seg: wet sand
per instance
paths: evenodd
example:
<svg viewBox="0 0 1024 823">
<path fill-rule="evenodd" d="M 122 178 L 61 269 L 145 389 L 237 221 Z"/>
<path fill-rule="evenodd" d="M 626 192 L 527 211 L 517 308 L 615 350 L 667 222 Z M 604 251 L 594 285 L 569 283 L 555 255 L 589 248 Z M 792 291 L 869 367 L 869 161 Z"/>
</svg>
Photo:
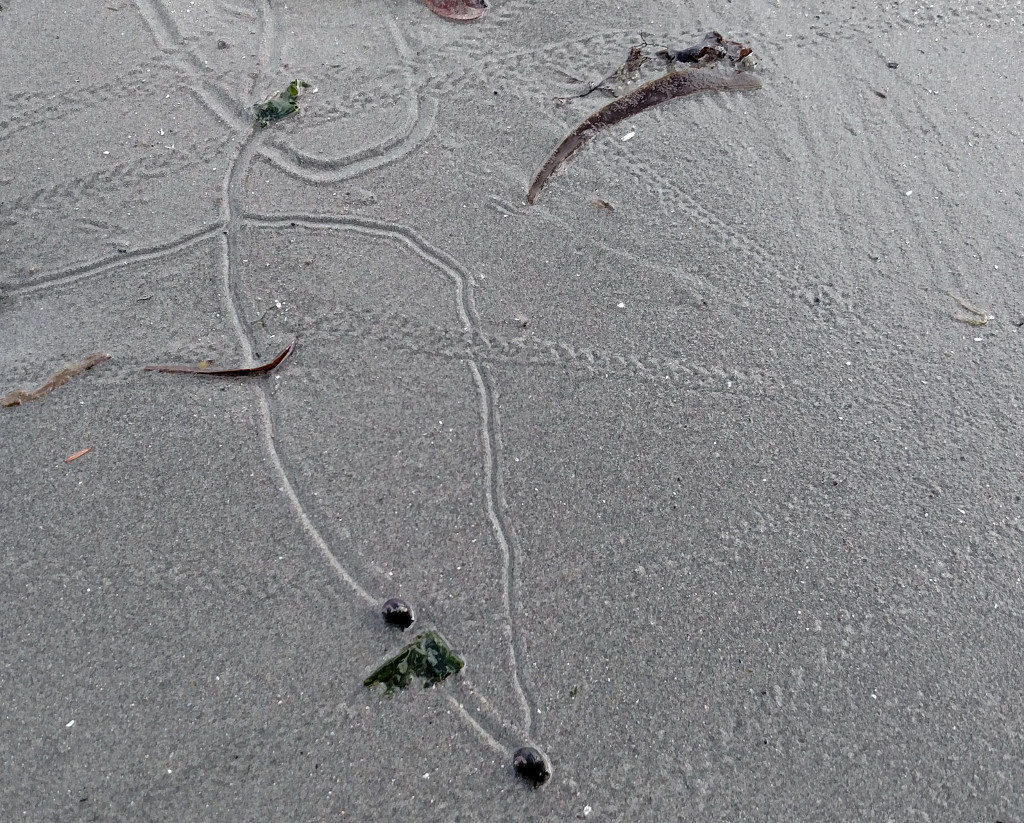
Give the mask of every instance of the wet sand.
<svg viewBox="0 0 1024 823">
<path fill-rule="evenodd" d="M 807 12 L 750 0 L 728 4 L 496 1 L 481 22 L 455 25 L 414 2 L 120 2 L 55 10 L 36 0 L 4 0 L 0 31 L 0 393 L 31 388 L 94 351 L 112 357 L 47 395 L 0 412 L 0 666 L 0 820 L 977 820 L 1024 821 L 1022 411 L 1024 102 L 1015 59 L 1024 9 L 1009 0 L 984 4 L 865 3 Z M 639 38 L 682 49 L 712 28 L 755 48 L 762 90 L 670 102 L 607 130 L 558 171 L 532 207 L 524 202 L 531 179 L 559 141 L 605 101 L 597 96 L 556 104 L 616 68 Z M 379 620 L 379 603 L 401 596 L 466 659 L 464 672 L 430 690 L 413 688 L 389 700 L 361 680 L 409 639 Z M 221 379 L 142 372 L 148 363 L 213 361 L 218 368 L 265 362 L 295 339 L 296 352 L 266 377 Z M 250 109 L 298 78 L 313 84 L 297 115 L 259 130 Z M 511 752 L 526 743 L 547 753 L 554 777 L 536 791 L 514 777 Z"/>
</svg>

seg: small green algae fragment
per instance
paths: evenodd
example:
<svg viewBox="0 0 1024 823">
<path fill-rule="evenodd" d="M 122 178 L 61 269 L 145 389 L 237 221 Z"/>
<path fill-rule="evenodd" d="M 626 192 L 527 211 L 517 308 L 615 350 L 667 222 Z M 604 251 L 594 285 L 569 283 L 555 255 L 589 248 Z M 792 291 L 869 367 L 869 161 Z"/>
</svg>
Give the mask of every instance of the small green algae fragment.
<svg viewBox="0 0 1024 823">
<path fill-rule="evenodd" d="M 466 663 L 454 653 L 444 639 L 434 631 L 428 631 L 418 635 L 404 648 L 365 679 L 364 684 L 368 689 L 378 684 L 383 684 L 388 695 L 392 694 L 396 689 L 407 688 L 415 676 L 422 679 L 425 688 L 435 685 L 461 670 Z"/>
<path fill-rule="evenodd" d="M 262 127 L 288 116 L 298 110 L 298 98 L 304 89 L 310 88 L 310 83 L 297 79 L 292 81 L 284 91 L 261 104 L 253 105 L 256 122 Z"/>
</svg>

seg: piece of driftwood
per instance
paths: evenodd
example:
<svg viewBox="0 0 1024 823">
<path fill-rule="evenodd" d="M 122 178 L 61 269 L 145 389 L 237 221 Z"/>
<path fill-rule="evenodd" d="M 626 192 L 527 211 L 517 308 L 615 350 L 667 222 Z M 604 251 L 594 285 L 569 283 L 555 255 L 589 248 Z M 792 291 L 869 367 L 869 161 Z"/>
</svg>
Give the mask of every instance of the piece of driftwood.
<svg viewBox="0 0 1024 823">
<path fill-rule="evenodd" d="M 743 71 L 723 72 L 710 68 L 694 68 L 687 70 L 670 72 L 646 83 L 601 108 L 584 121 L 558 145 L 538 172 L 529 190 L 526 202 L 533 204 L 556 170 L 600 132 L 640 112 L 677 98 L 708 92 L 751 91 L 762 87 L 760 77 Z"/>
</svg>

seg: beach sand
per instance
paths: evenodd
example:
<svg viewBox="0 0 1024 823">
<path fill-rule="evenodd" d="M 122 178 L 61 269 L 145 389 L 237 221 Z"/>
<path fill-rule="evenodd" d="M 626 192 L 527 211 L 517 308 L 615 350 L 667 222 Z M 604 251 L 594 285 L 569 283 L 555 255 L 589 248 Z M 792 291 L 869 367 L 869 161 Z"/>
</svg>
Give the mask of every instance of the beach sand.
<svg viewBox="0 0 1024 823">
<path fill-rule="evenodd" d="M 40 399 L 0 410 L 0 820 L 457 820 L 1024 821 L 1023 415 L 1024 105 L 1018 67 L 1022 3 L 853 2 L 823 9 L 759 0 L 716 3 L 496 0 L 480 23 L 452 24 L 415 2 L 115 0 L 99 5 L 3 0 L 0 32 L 0 393 L 37 387 L 56 371 L 96 351 L 112 357 Z M 608 97 L 555 102 L 610 73 L 640 38 L 681 49 L 712 28 L 755 48 L 763 90 L 674 101 L 609 129 L 560 169 L 532 207 L 525 191 L 552 148 Z M 414 687 L 388 699 L 361 680 L 410 638 L 380 621 L 379 603 L 401 596 L 466 659 L 464 672 L 429 690 Z M 265 377 L 220 379 L 141 371 L 150 362 L 255 365 L 295 340 L 295 353 Z M 311 83 L 296 115 L 259 130 L 250 109 L 298 78 Z M 512 751 L 528 743 L 547 754 L 554 776 L 536 791 L 512 773 Z"/>
</svg>

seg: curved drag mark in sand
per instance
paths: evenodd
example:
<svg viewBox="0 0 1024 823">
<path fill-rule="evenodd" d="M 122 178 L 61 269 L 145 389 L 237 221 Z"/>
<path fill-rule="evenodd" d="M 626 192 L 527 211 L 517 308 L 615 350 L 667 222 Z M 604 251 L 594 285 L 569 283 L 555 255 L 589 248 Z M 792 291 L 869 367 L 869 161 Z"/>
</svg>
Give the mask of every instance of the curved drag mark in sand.
<svg viewBox="0 0 1024 823">
<path fill-rule="evenodd" d="M 299 521 L 324 558 L 342 581 L 349 586 L 356 595 L 373 608 L 378 608 L 383 598 L 372 596 L 341 563 L 312 521 L 299 498 L 277 451 L 274 438 L 273 417 L 266 391 L 258 385 L 256 389 L 266 451 L 281 484 L 282 490 L 288 498 Z"/>
<path fill-rule="evenodd" d="M 407 75 L 411 113 L 409 125 L 403 133 L 349 156 L 329 158 L 303 152 L 288 143 L 272 141 L 258 147 L 258 153 L 273 165 L 288 174 L 305 182 L 324 183 L 343 182 L 381 167 L 404 157 L 420 146 L 432 132 L 437 108 L 436 100 L 430 99 L 421 106 L 410 79 Z M 135 0 L 137 9 L 150 30 L 159 48 L 168 55 L 182 60 L 181 65 L 196 86 L 189 90 L 212 115 L 235 131 L 246 131 L 253 125 L 250 110 L 209 77 L 208 70 L 197 54 L 182 45 L 184 40 L 174 21 L 160 0 Z M 261 22 L 262 36 L 259 53 L 261 57 L 271 57 L 281 52 L 276 40 L 277 27 L 269 0 L 263 0 L 262 10 L 270 13 L 270 21 Z M 389 25 L 399 53 L 408 64 L 414 55 L 391 20 Z M 266 45 L 267 38 L 275 39 L 274 45 Z"/>
<path fill-rule="evenodd" d="M 395 22 L 389 19 L 389 27 L 396 49 L 406 68 L 402 73 L 406 91 L 406 102 L 409 112 L 407 125 L 402 132 L 378 144 L 343 157 L 324 158 L 300 152 L 288 141 L 273 141 L 278 153 L 260 152 L 271 164 L 288 174 L 303 181 L 326 184 L 347 181 L 400 159 L 418 148 L 432 132 L 437 112 L 437 101 L 431 97 L 421 103 L 412 76 L 407 67 L 412 65 L 415 57 Z"/>
<path fill-rule="evenodd" d="M 514 748 L 499 741 L 500 737 L 510 738 L 519 741 L 523 741 L 523 731 L 515 727 L 502 717 L 486 698 L 479 694 L 473 682 L 463 673 L 452 683 L 452 689 L 464 698 L 478 703 L 477 712 L 485 712 L 485 717 L 474 717 L 468 712 L 459 698 L 451 694 L 446 694 L 446 699 L 472 727 L 485 743 L 505 758 L 510 758 Z M 485 722 L 492 726 L 490 731 L 483 724 Z M 517 742 L 514 747 L 518 748 L 521 742 Z M 528 733 L 526 742 L 531 742 Z"/>
<path fill-rule="evenodd" d="M 410 123 L 408 131 L 379 145 L 371 147 L 343 158 L 319 158 L 296 151 L 291 146 L 278 144 L 275 152 L 261 150 L 259 154 L 272 165 L 291 176 L 304 182 L 327 184 L 346 181 L 383 167 L 408 155 L 423 144 L 432 131 L 437 111 L 437 102 L 429 97 L 421 105 L 417 102 L 415 119 Z"/>
<path fill-rule="evenodd" d="M 234 272 L 240 268 L 239 235 L 244 179 L 259 146 L 262 131 L 254 125 L 241 144 L 225 179 L 221 203 L 222 214 L 227 230 L 222 235 L 222 286 L 229 319 L 240 343 L 247 363 L 254 362 L 253 346 L 248 332 L 239 315 L 238 307 L 240 303 Z M 372 596 L 342 564 L 313 522 L 302 503 L 286 470 L 276 447 L 273 422 L 269 399 L 263 386 L 257 383 L 254 387 L 257 397 L 265 449 L 285 493 L 299 521 L 324 558 L 342 581 L 360 598 L 370 606 L 377 607 L 383 598 Z"/>
<path fill-rule="evenodd" d="M 249 169 L 261 136 L 254 125 L 245 137 L 229 167 L 223 186 L 220 209 L 226 230 L 222 235 L 222 247 L 221 264 L 222 286 L 229 318 L 239 340 L 247 363 L 252 363 L 254 358 L 253 347 L 247 330 L 240 317 L 237 307 L 240 303 L 233 274 L 240 266 L 238 217 L 241 211 L 244 179 Z"/>
<path fill-rule="evenodd" d="M 222 232 L 224 225 L 220 223 L 214 223 L 177 239 L 128 253 L 109 257 L 103 260 L 88 264 L 81 264 L 65 270 L 42 275 L 19 285 L 6 288 L 0 287 L 0 292 L 8 296 L 19 296 L 75 282 L 79 280 L 103 274 L 136 263 L 158 260 L 199 245 Z"/>
<path fill-rule="evenodd" d="M 447 701 L 459 714 L 462 719 L 467 722 L 482 740 L 500 755 L 505 758 L 509 757 L 512 752 L 511 748 L 503 745 L 492 735 L 467 711 L 462 703 L 458 699 L 451 695 L 446 695 Z"/>
<path fill-rule="evenodd" d="M 181 45 L 182 38 L 161 0 L 135 0 L 139 12 L 151 30 L 158 46 L 167 53 L 184 59 L 182 66 L 205 91 L 196 94 L 211 113 L 243 137 L 225 178 L 222 192 L 221 211 L 227 230 L 222 235 L 222 286 L 230 320 L 248 362 L 253 363 L 253 344 L 238 311 L 239 300 L 234 274 L 239 265 L 238 234 L 242 213 L 244 179 L 257 153 L 272 161 L 283 160 L 261 144 L 262 132 L 248 116 L 248 111 L 234 100 L 217 84 L 201 77 L 206 72 L 198 56 Z M 276 448 L 270 401 L 264 388 L 256 383 L 253 388 L 257 398 L 265 448 L 276 473 L 299 521 L 334 571 L 361 600 L 376 608 L 381 600 L 372 596 L 343 565 L 315 526 L 298 496 Z M 454 696 L 446 695 L 450 704 L 488 746 L 506 757 L 512 749 L 503 745 L 474 718 Z M 357 174 L 382 166 L 406 154 L 414 147 L 404 148 L 405 138 L 401 138 L 386 149 L 378 149 L 378 158 L 365 157 L 366 165 Z M 426 117 L 420 116 L 418 107 L 410 133 L 420 140 L 433 124 L 435 105 L 432 100 Z M 463 679 L 461 687 L 495 719 L 499 728 L 508 728 L 487 701 L 475 691 L 471 684 Z M 531 717 L 528 704 L 519 682 L 509 622 L 510 648 L 513 659 L 513 682 L 525 707 L 526 735 L 528 740 Z M 466 313 L 466 323 L 476 312 L 462 287 L 459 298 L 471 313 Z M 393 23 L 392 30 L 404 58 L 411 54 Z M 339 162 L 296 154 L 300 163 L 309 160 L 324 164 Z M 269 47 L 261 41 L 260 56 L 266 58 L 280 49 Z M 264 39 L 277 28 L 265 21 L 261 23 Z M 496 485 L 488 489 L 488 506 L 493 510 L 493 493 L 501 490 Z M 339 166 L 336 170 L 338 180 L 355 176 Z M 496 454 L 488 434 L 488 456 L 495 460 Z M 488 387 L 489 376 L 480 374 L 478 385 Z M 495 413 L 492 408 L 485 419 L 496 425 Z M 262 10 L 272 9 L 269 0 L 264 0 Z M 508 557 L 508 543 L 502 534 L 503 546 Z M 488 477 L 493 480 L 493 471 L 488 467 Z M 303 171 L 303 179 L 310 179 Z"/>
<path fill-rule="evenodd" d="M 264 131 L 253 123 L 241 143 L 225 178 L 221 201 L 222 216 L 227 229 L 222 235 L 222 286 L 229 319 L 242 348 L 246 363 L 252 363 L 254 358 L 252 341 L 238 310 L 240 303 L 234 273 L 240 268 L 239 235 L 242 208 L 244 179 L 259 148 Z M 267 393 L 263 386 L 257 383 L 253 386 L 257 397 L 265 449 L 285 493 L 299 521 L 324 558 L 342 581 L 362 600 L 372 607 L 378 606 L 382 598 L 371 595 L 342 564 L 313 522 L 302 503 L 286 470 L 276 447 L 272 414 Z"/>
<path fill-rule="evenodd" d="M 274 143 L 260 147 L 259 154 L 270 163 L 291 176 L 306 182 L 327 184 L 346 181 L 389 164 L 408 155 L 425 141 L 433 129 L 437 107 L 437 102 L 430 98 L 421 107 L 418 100 L 414 98 L 414 113 L 407 130 L 376 145 L 344 157 L 323 157 L 301 151 L 287 143 Z"/>
<path fill-rule="evenodd" d="M 501 464 L 500 423 L 495 405 L 493 384 L 488 367 L 480 358 L 473 356 L 469 361 L 469 368 L 478 392 L 480 404 L 482 446 L 484 451 L 485 494 L 488 516 L 502 555 L 503 603 L 508 649 L 513 685 L 523 713 L 525 735 L 529 738 L 532 727 L 532 711 L 523 685 L 518 661 L 523 657 L 515 628 L 518 597 L 518 558 L 504 512 L 506 508 L 500 475 Z M 422 239 L 416 232 L 406 226 L 355 216 L 334 216 L 310 214 L 264 215 L 246 213 L 245 220 L 253 225 L 271 228 L 289 228 L 300 226 L 313 229 L 330 228 L 388 240 L 404 246 L 451 281 L 455 288 L 455 307 L 465 332 L 478 344 L 482 339 L 481 325 L 472 294 L 473 278 L 454 260 Z"/>
<path fill-rule="evenodd" d="M 274 10 L 272 0 L 261 0 L 259 17 L 261 29 L 260 33 L 258 59 L 260 66 L 267 67 L 280 65 L 280 60 L 281 45 L 278 34 L 277 16 Z"/>
<path fill-rule="evenodd" d="M 251 122 L 248 109 L 217 83 L 204 78 L 208 71 L 200 57 L 184 45 L 185 40 L 161 0 L 134 0 L 136 8 L 150 31 L 159 49 L 166 55 L 180 60 L 180 65 L 196 86 L 192 91 L 212 115 L 235 130 L 245 130 Z"/>
</svg>

